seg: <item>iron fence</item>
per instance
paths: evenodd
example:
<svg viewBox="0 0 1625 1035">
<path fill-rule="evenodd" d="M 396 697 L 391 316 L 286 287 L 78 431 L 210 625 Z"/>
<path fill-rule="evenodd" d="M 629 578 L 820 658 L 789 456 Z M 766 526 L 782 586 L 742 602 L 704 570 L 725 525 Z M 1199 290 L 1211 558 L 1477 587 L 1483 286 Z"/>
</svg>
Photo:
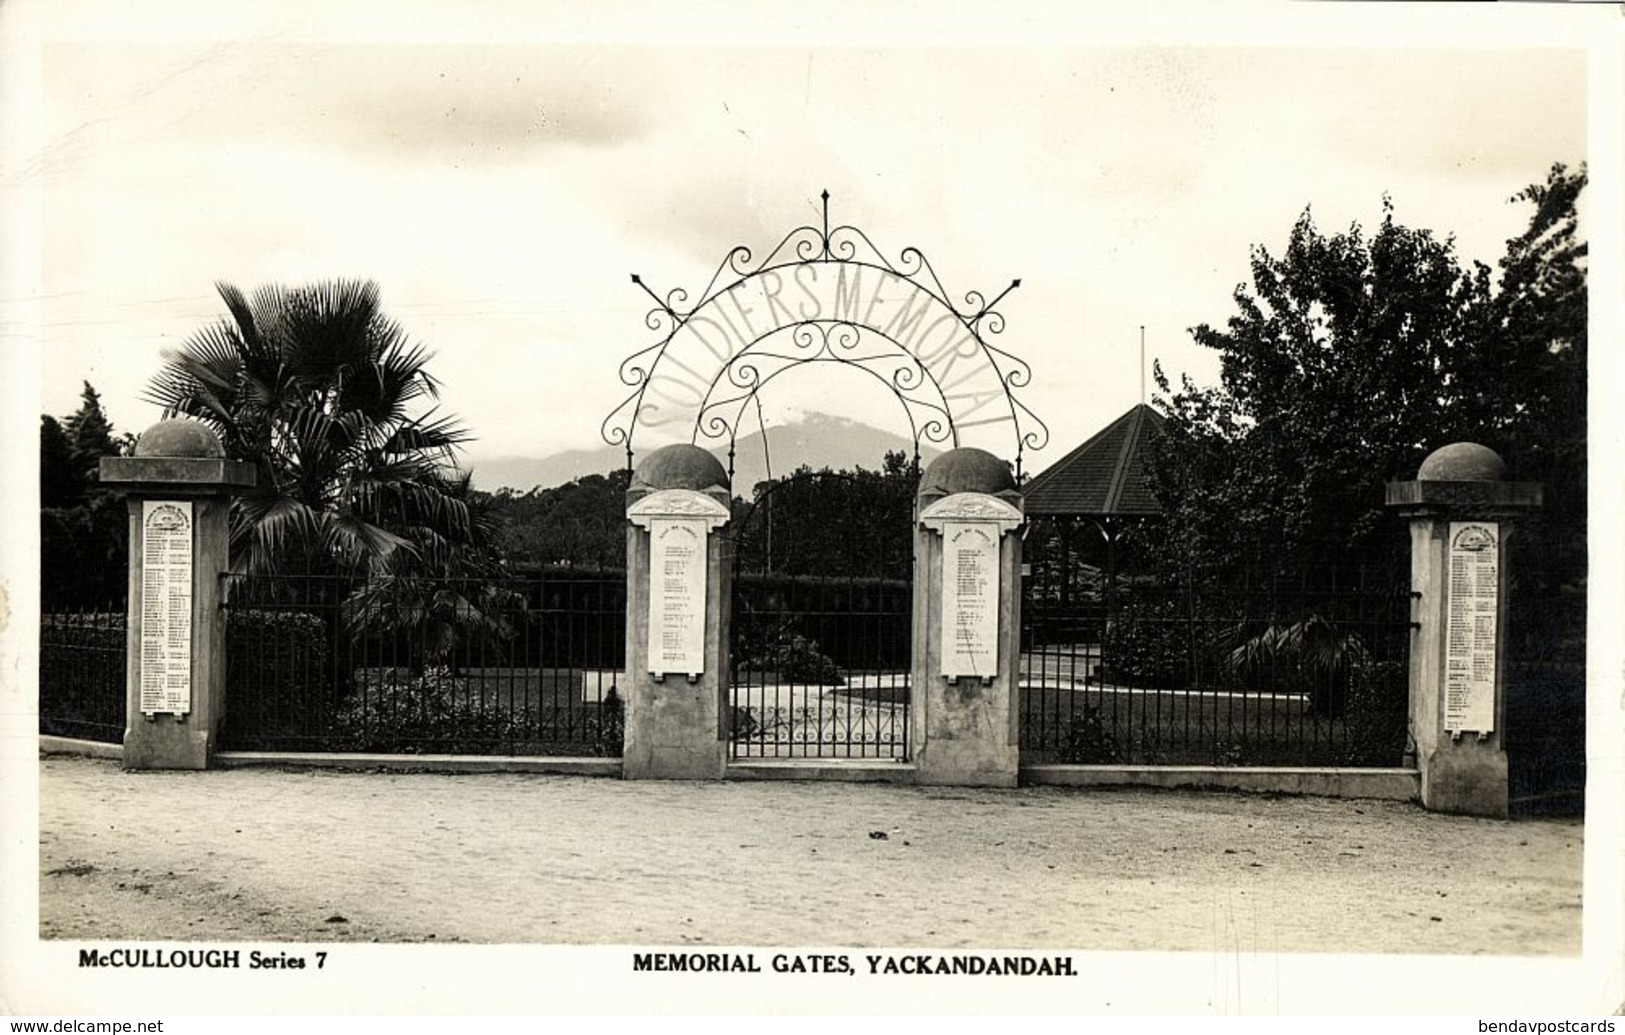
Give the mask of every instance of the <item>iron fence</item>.
<svg viewBox="0 0 1625 1035">
<path fill-rule="evenodd" d="M 1404 572 L 1390 563 L 1336 564 L 1285 574 L 1182 572 L 1172 576 L 1070 577 L 1051 564 L 1024 579 L 1020 706 L 1023 761 L 1113 764 L 1398 765 L 1405 761 L 1409 596 Z M 625 573 L 556 569 L 502 580 L 355 580 L 315 577 L 227 577 L 228 684 L 221 744 L 228 749 L 551 755 L 620 753 L 625 626 Z M 731 728 L 734 757 L 907 758 L 911 604 L 909 580 L 877 577 L 822 578 L 741 573 L 735 579 Z M 1513 801 L 1538 810 L 1577 808 L 1584 786 L 1585 588 L 1514 585 L 1507 651 L 1508 743 Z M 125 602 L 41 615 L 39 731 L 118 744 L 125 726 Z"/>
<path fill-rule="evenodd" d="M 41 614 L 40 627 L 39 733 L 121 744 L 125 727 L 127 650 L 125 601 L 117 599 L 99 607 Z"/>
<path fill-rule="evenodd" d="M 908 758 L 911 585 L 907 580 L 872 577 L 825 578 L 740 573 L 735 579 L 732 623 L 731 744 L 734 758 Z"/>
<path fill-rule="evenodd" d="M 387 578 L 366 580 L 316 576 L 227 576 L 228 680 L 222 746 L 242 750 L 541 755 L 620 755 L 624 713 L 619 685 L 624 667 L 625 573 L 560 568 L 518 578 L 482 579 Z"/>
<path fill-rule="evenodd" d="M 1506 731 L 1510 808 L 1517 814 L 1583 814 L 1586 776 L 1586 645 L 1587 595 L 1584 577 L 1586 553 L 1584 540 L 1560 541 L 1537 525 L 1508 538 L 1512 580 L 1505 659 Z"/>
<path fill-rule="evenodd" d="M 1394 563 L 1327 564 L 1295 571 L 1186 571 L 1164 575 L 1114 576 L 1108 585 L 1097 577 L 1081 592 L 1073 579 L 1064 592 L 1050 580 L 1068 573 L 1038 568 L 1024 582 L 1021 688 L 1021 741 L 1023 762 L 1145 765 L 1400 766 L 1407 746 L 1407 663 L 1411 625 L 1405 572 Z"/>
</svg>

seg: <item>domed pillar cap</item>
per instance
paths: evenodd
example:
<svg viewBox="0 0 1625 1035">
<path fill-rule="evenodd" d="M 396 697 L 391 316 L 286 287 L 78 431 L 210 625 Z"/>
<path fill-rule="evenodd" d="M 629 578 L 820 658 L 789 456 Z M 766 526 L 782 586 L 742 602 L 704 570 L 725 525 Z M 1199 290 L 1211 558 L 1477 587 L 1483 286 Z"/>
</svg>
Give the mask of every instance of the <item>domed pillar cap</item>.
<svg viewBox="0 0 1625 1035">
<path fill-rule="evenodd" d="M 1434 451 L 1421 463 L 1417 476 L 1418 480 L 1467 482 L 1478 481 L 1505 481 L 1508 467 L 1499 455 L 1487 447 L 1471 442 L 1459 442 L 1444 446 Z"/>
<path fill-rule="evenodd" d="M 190 496 L 228 493 L 253 487 L 257 481 L 254 463 L 228 459 L 218 435 L 208 426 L 195 420 L 169 419 L 152 425 L 139 436 L 132 455 L 103 457 L 99 462 L 99 480 L 104 484 L 120 486 L 129 491 Z"/>
<path fill-rule="evenodd" d="M 176 418 L 161 421 L 146 429 L 138 438 L 133 455 L 137 457 L 192 458 L 201 459 L 223 459 L 226 454 L 218 436 L 210 427 L 196 421 Z"/>
<path fill-rule="evenodd" d="M 730 486 L 730 480 L 726 470 L 718 459 L 709 451 L 691 444 L 674 444 L 659 448 L 649 454 L 633 471 L 629 491 L 641 492 L 674 489 L 684 489 L 704 492 L 719 489 L 727 493 Z"/>
<path fill-rule="evenodd" d="M 1007 462 L 990 452 L 974 447 L 961 447 L 945 452 L 931 461 L 922 474 L 918 490 L 920 496 L 943 496 L 969 492 L 993 495 L 1020 494 L 1015 479 Z"/>
<path fill-rule="evenodd" d="M 1476 519 L 1511 516 L 1538 508 L 1543 504 L 1542 486 L 1537 483 L 1508 481 L 1508 466 L 1493 450 L 1473 442 L 1457 442 L 1437 449 L 1423 461 L 1414 480 L 1389 483 L 1386 487 L 1386 503 L 1415 518 L 1447 514 Z"/>
</svg>

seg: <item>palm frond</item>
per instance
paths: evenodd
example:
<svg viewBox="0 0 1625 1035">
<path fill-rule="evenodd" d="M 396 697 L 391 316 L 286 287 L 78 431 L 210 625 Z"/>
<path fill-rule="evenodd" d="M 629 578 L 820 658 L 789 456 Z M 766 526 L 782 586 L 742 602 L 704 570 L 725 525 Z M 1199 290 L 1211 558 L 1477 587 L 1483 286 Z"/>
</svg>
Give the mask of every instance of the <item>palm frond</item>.
<svg viewBox="0 0 1625 1035">
<path fill-rule="evenodd" d="M 367 520 L 349 510 L 326 514 L 322 526 L 322 546 L 348 567 L 361 568 L 376 572 L 388 572 L 393 556 L 399 551 L 411 554 L 416 550 L 411 541 Z"/>
<path fill-rule="evenodd" d="M 416 420 L 399 425 L 384 447 L 386 451 L 404 453 L 432 450 L 449 454 L 473 439 L 472 433 L 453 415 L 437 416 L 437 411 L 431 411 Z"/>
<path fill-rule="evenodd" d="M 1358 634 L 1340 629 L 1320 615 L 1311 615 L 1299 620 L 1285 623 L 1273 622 L 1249 635 L 1242 626 L 1233 627 L 1229 636 L 1236 645 L 1225 657 L 1226 668 L 1232 673 L 1256 671 L 1269 666 L 1291 667 L 1306 673 L 1325 676 L 1344 671 L 1358 670 L 1372 663 L 1373 654 Z"/>
<path fill-rule="evenodd" d="M 224 323 L 204 327 L 178 348 L 162 350 L 166 365 L 151 380 L 144 391 L 145 399 L 160 406 L 169 417 L 184 414 L 195 416 L 229 414 L 241 374 L 242 365 L 235 333 Z"/>
<path fill-rule="evenodd" d="M 241 356 L 248 368 L 262 371 L 277 364 L 277 344 L 263 333 L 261 327 L 265 314 L 274 312 L 274 306 L 257 306 L 249 302 L 240 289 L 228 283 L 221 281 L 216 283 L 216 289 L 230 313 Z"/>
<path fill-rule="evenodd" d="M 231 548 L 233 569 L 259 574 L 277 570 L 280 559 L 296 551 L 305 550 L 318 541 L 321 518 L 316 510 L 299 500 L 283 495 L 257 491 L 237 499 L 233 514 Z"/>
<path fill-rule="evenodd" d="M 214 426 L 231 457 L 252 461 L 260 472 L 260 485 L 236 504 L 233 520 L 233 564 L 268 571 L 285 562 L 373 570 L 481 569 L 490 529 L 471 520 L 466 479 L 450 476 L 455 449 L 472 436 L 457 420 L 432 411 L 418 416 L 413 403 L 436 394 L 438 385 L 424 368 L 432 354 L 383 313 L 377 284 L 361 280 L 332 280 L 291 288 L 265 284 L 249 294 L 223 281 L 215 285 L 228 316 L 199 329 L 178 348 L 165 353 L 165 365 L 148 387 L 146 395 L 170 416 L 186 415 Z"/>
</svg>

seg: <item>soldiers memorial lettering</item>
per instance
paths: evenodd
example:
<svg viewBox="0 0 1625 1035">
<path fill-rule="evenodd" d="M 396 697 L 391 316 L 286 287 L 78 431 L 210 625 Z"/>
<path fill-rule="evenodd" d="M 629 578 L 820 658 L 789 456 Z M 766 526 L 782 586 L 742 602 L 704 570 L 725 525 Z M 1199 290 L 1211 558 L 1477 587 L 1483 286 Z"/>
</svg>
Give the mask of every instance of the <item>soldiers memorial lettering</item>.
<svg viewBox="0 0 1625 1035">
<path fill-rule="evenodd" d="M 899 275 L 870 266 L 837 262 L 815 262 L 762 271 L 721 291 L 689 317 L 673 335 L 659 363 L 651 370 L 638 421 L 647 426 L 692 422 L 697 408 L 703 408 L 733 363 L 782 332 L 807 325 L 844 326 L 853 332 L 841 348 L 856 349 L 863 330 L 879 336 L 920 365 L 960 428 L 1013 421 L 1010 410 L 988 407 L 1006 400 L 1006 387 L 983 357 L 983 344 L 966 320 L 929 291 Z M 796 349 L 797 342 L 775 342 L 773 347 Z M 814 339 L 806 338 L 799 347 L 810 348 Z"/>
</svg>

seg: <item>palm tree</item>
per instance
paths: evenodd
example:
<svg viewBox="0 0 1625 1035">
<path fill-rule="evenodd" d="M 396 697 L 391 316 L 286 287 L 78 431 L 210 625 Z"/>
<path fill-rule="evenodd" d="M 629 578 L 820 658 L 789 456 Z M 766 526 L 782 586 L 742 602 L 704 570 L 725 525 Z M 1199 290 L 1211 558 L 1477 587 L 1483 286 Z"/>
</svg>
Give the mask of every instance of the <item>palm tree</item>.
<svg viewBox="0 0 1625 1035">
<path fill-rule="evenodd" d="M 437 397 L 438 384 L 424 369 L 430 355 L 382 312 L 375 283 L 339 280 L 292 288 L 266 285 L 248 297 L 231 284 L 216 284 L 230 317 L 194 333 L 180 348 L 165 351 L 165 365 L 148 387 L 148 398 L 162 407 L 167 418 L 185 414 L 214 428 L 230 457 L 255 463 L 259 481 L 233 507 L 231 545 L 232 569 L 250 573 L 388 574 L 415 560 L 444 556 L 472 535 L 466 492 L 455 492 L 454 450 L 470 436 L 453 418 L 413 412 L 413 404 Z"/>
<path fill-rule="evenodd" d="M 522 619 L 526 606 L 525 596 L 507 587 L 498 547 L 501 531 L 487 501 L 475 498 L 468 473 L 440 479 L 440 488 L 450 499 L 468 508 L 470 534 L 456 542 L 439 536 L 426 548 L 401 559 L 388 574 L 362 580 L 341 603 L 342 626 L 354 635 L 385 634 L 398 636 L 406 645 L 406 663 L 416 672 L 432 666 L 448 666 L 456 673 L 455 652 L 459 646 L 481 647 L 483 659 L 497 660 L 514 633 L 513 622 Z"/>
<path fill-rule="evenodd" d="M 1272 621 L 1250 636 L 1242 625 L 1230 634 L 1237 643 L 1224 660 L 1231 674 L 1247 674 L 1267 678 L 1268 673 L 1292 681 L 1297 689 L 1307 689 L 1314 713 L 1326 717 L 1341 717 L 1347 705 L 1351 683 L 1369 675 L 1376 664 L 1374 655 L 1357 633 L 1337 625 L 1316 613 L 1292 622 Z"/>
</svg>

